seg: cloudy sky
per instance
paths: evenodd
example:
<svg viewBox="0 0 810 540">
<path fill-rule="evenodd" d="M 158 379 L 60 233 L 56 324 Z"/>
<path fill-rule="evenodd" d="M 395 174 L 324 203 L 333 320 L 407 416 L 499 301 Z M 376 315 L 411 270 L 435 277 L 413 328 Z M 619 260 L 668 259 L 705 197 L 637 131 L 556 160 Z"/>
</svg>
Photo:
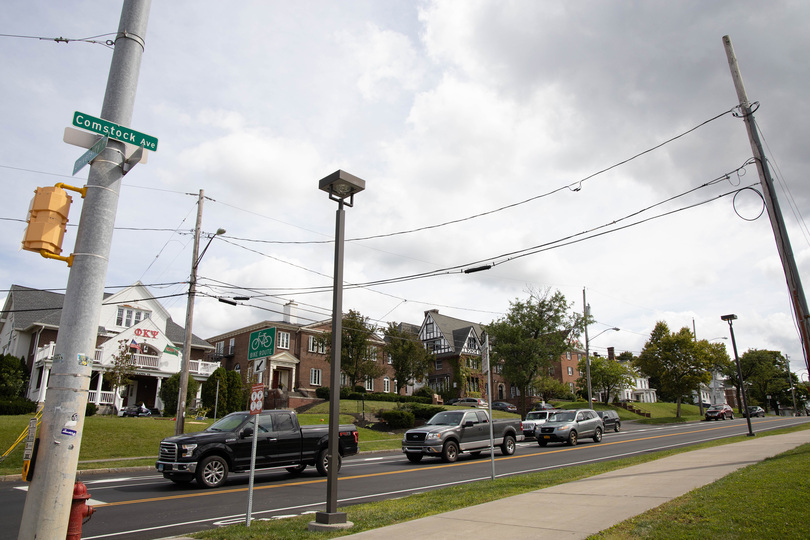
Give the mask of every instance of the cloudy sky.
<svg viewBox="0 0 810 540">
<path fill-rule="evenodd" d="M 530 289 L 559 289 L 580 313 L 584 292 L 596 322 L 590 329 L 592 349 L 640 352 L 656 321 L 666 321 L 673 330 L 692 325 L 702 340 L 729 336 L 722 314 L 738 314 L 734 327 L 740 354 L 749 348 L 777 349 L 788 355 L 795 373 L 806 369 L 772 230 L 757 193 L 758 179 L 743 121 L 730 113 L 738 104 L 721 37 L 730 35 L 777 180 L 777 191 L 805 287 L 810 286 L 810 234 L 802 218 L 808 203 L 808 65 L 810 4 L 800 2 L 406 1 L 268 1 L 156 0 L 152 3 L 132 126 L 159 139 L 159 149 L 124 178 L 106 283 L 111 289 L 141 280 L 183 324 L 198 191 L 204 188 L 203 232 L 228 231 L 213 241 L 199 268 L 201 297 L 195 307 L 194 332 L 205 338 L 262 320 L 277 320 L 285 302 L 297 302 L 299 323 L 330 317 L 335 205 L 318 187 L 318 180 L 340 168 L 364 179 L 368 185 L 347 210 L 344 305 L 383 325 L 388 321 L 421 323 L 425 309 L 484 324 L 498 318 Z M 64 289 L 69 274 L 66 265 L 19 249 L 27 209 L 36 186 L 87 182 L 87 168 L 71 178 L 74 163 L 84 150 L 61 141 L 75 110 L 99 116 L 113 51 L 102 44 L 117 31 L 121 3 L 108 0 L 5 0 L 0 42 L 3 73 L 0 85 L 0 179 L 5 201 L 0 212 L 0 285 Z M 64 246 L 71 253 L 82 202 L 75 196 Z M 215 296 L 251 296 L 236 307 L 215 301 Z M 488 271 L 465 274 L 462 269 L 494 263 Z"/>
</svg>

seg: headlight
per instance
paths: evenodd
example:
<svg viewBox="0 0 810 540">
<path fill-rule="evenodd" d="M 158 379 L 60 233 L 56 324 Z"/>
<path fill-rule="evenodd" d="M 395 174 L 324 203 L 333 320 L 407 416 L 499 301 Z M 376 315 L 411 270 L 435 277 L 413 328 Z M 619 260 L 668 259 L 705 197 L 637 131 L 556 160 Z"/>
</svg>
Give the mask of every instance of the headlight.
<svg viewBox="0 0 810 540">
<path fill-rule="evenodd" d="M 566 431 L 570 429 L 572 427 L 569 425 L 562 425 L 564 426 L 560 426 L 556 429 L 559 431 Z"/>
<path fill-rule="evenodd" d="M 190 457 L 193 453 L 197 446 L 197 444 L 184 444 L 180 446 L 181 448 L 181 457 Z"/>
<path fill-rule="evenodd" d="M 428 433 L 426 437 L 426 440 L 429 440 L 440 439 L 442 435 L 443 434 L 439 432 L 437 433 Z"/>
</svg>

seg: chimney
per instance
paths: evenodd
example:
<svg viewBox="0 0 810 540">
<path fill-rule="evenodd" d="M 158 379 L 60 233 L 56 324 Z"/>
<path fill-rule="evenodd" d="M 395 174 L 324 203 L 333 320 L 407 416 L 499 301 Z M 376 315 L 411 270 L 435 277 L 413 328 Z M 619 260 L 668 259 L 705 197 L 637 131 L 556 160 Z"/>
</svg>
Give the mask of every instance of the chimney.
<svg viewBox="0 0 810 540">
<path fill-rule="evenodd" d="M 609 347 L 607 348 L 608 352 L 608 358 L 612 361 L 616 360 L 615 359 L 615 352 L 614 347 Z"/>
<path fill-rule="evenodd" d="M 297 305 L 293 300 L 284 305 L 283 309 L 284 313 L 283 318 L 283 322 L 291 324 L 297 324 L 297 318 L 295 313 L 295 309 Z"/>
</svg>

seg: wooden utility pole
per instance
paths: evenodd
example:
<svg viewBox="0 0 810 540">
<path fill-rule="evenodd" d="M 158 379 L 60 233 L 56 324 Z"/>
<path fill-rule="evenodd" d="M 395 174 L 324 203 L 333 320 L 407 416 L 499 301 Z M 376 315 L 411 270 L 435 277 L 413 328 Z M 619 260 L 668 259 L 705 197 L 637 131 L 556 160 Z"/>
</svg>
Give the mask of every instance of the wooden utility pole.
<svg viewBox="0 0 810 540">
<path fill-rule="evenodd" d="M 799 329 L 806 365 L 810 371 L 810 315 L 792 250 L 774 188 L 767 161 L 764 154 L 750 103 L 748 100 L 740 71 L 730 38 L 727 34 L 722 38 L 740 106 L 755 160 L 763 191 L 763 195 L 785 275 L 793 308 Z"/>
</svg>

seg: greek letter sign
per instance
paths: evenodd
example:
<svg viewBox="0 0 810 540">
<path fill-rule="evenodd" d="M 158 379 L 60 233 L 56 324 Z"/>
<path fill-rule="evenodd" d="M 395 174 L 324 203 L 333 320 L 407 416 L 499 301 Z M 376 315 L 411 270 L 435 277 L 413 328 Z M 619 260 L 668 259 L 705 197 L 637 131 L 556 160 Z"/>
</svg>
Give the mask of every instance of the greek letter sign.
<svg viewBox="0 0 810 540">
<path fill-rule="evenodd" d="M 138 132 L 127 127 L 121 126 L 112 122 L 98 118 L 76 111 L 74 114 L 72 124 L 77 127 L 106 136 L 127 143 L 137 146 L 142 146 L 147 150 L 156 151 L 158 144 L 158 138 Z"/>
</svg>

